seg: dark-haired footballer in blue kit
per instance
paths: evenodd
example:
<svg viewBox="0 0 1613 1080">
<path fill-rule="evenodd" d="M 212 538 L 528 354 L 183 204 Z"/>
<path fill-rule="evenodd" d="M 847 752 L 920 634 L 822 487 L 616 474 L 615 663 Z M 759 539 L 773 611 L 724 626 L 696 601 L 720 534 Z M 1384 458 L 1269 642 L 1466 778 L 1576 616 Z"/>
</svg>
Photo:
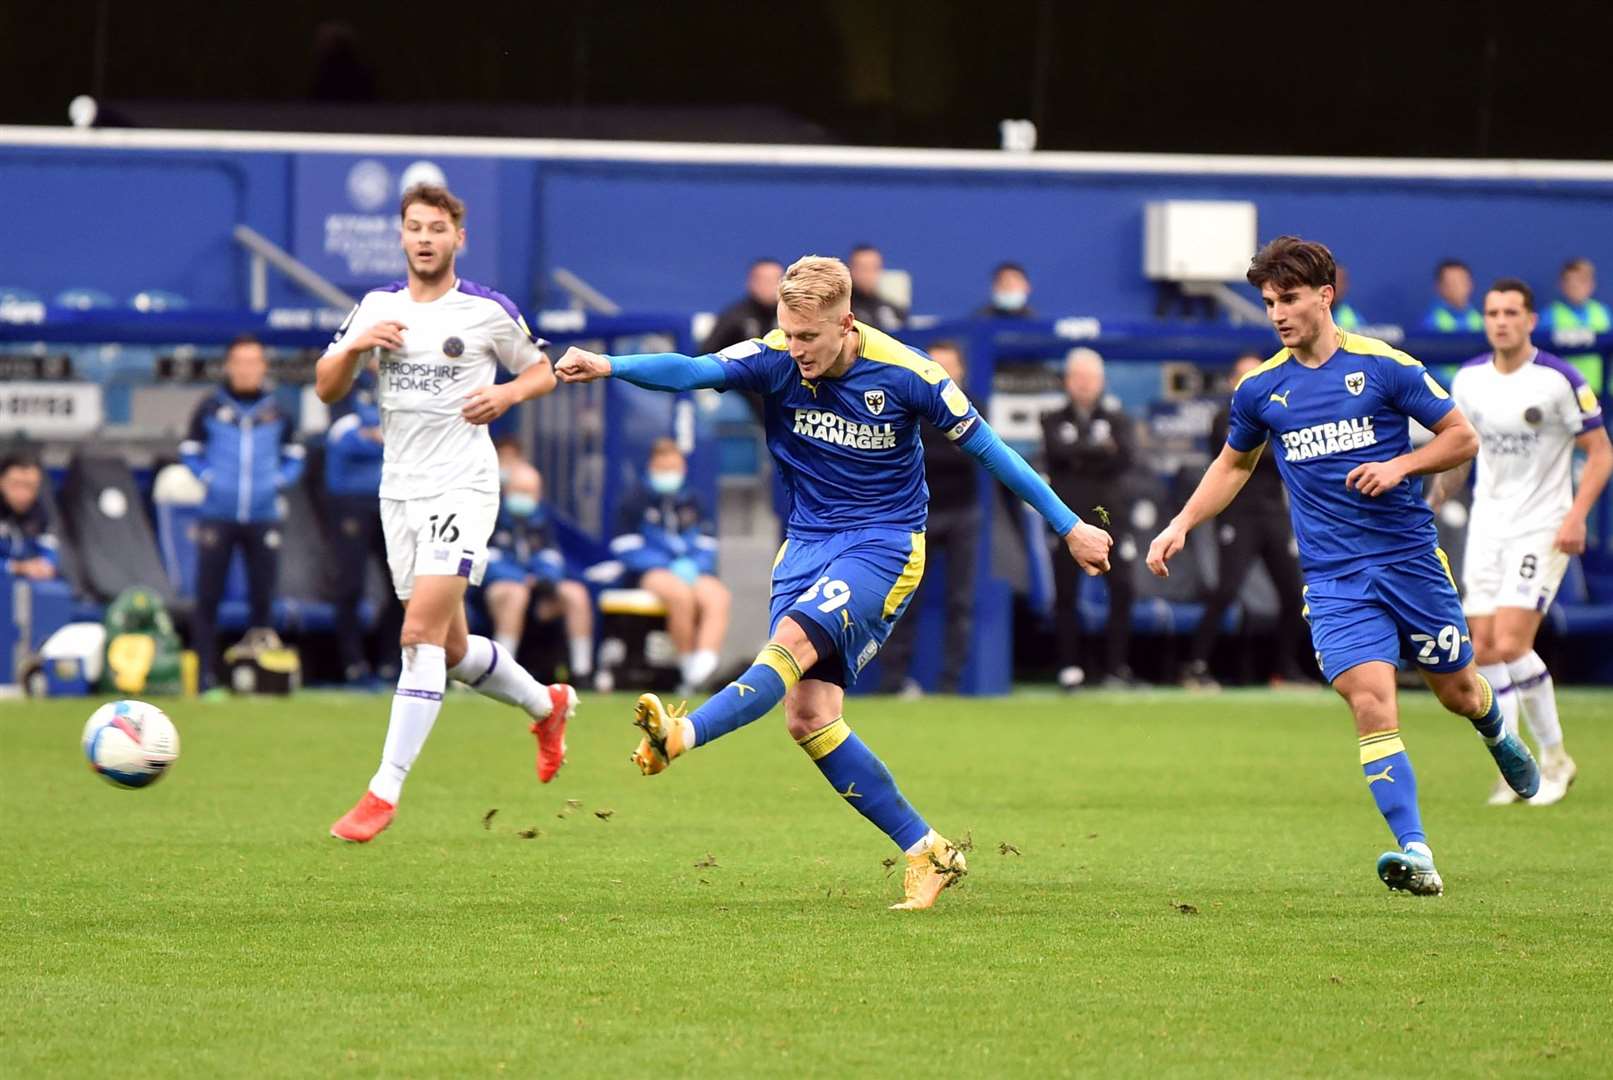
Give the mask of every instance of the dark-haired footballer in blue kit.
<svg viewBox="0 0 1613 1080">
<path fill-rule="evenodd" d="M 1416 476 L 1440 472 L 1473 458 L 1478 438 L 1444 390 L 1416 359 L 1380 341 L 1340 330 L 1331 316 L 1336 268 L 1325 246 L 1284 236 L 1261 249 L 1249 273 L 1286 348 L 1244 376 L 1234 390 L 1226 445 L 1176 519 L 1155 539 L 1148 556 L 1149 567 L 1161 576 L 1193 527 L 1218 513 L 1235 497 L 1263 450 L 1273 454 L 1290 498 L 1290 512 L 1306 584 L 1303 598 L 1319 668 L 1355 714 L 1362 768 L 1372 795 L 1402 849 L 1382 855 L 1377 869 L 1385 885 L 1423 896 L 1444 891 L 1423 830 L 1412 767 L 1398 728 L 1394 675 L 1401 656 L 1410 657 L 1446 708 L 1471 720 L 1512 789 L 1527 797 L 1538 788 L 1539 771 L 1524 744 L 1504 728 L 1493 690 L 1477 670 L 1460 600 Z M 1431 443 L 1414 450 L 1408 433 L 1411 419 L 1435 432 Z"/>
<path fill-rule="evenodd" d="M 942 368 L 921 352 L 852 317 L 849 274 L 838 260 L 808 256 L 788 268 L 780 287 L 779 330 L 701 358 L 667 354 L 606 357 L 571 349 L 556 369 L 564 382 L 613 377 L 656 390 L 744 389 L 764 398 L 767 440 L 789 498 L 787 537 L 773 564 L 770 608 L 771 640 L 743 675 L 686 717 L 649 693 L 640 697 L 635 722 L 645 733 L 634 759 L 645 774 L 659 773 L 681 754 L 751 723 L 783 700 L 790 732 L 844 800 L 889 836 L 909 857 L 901 910 L 926 908 L 966 870 L 963 855 L 912 808 L 883 764 L 847 725 L 842 715 L 843 694 L 887 639 L 923 575 L 928 498 L 918 424 L 932 423 L 1040 512 L 1090 574 L 1108 569 L 1109 534 L 1081 522 L 1036 473 L 996 435 Z"/>
</svg>

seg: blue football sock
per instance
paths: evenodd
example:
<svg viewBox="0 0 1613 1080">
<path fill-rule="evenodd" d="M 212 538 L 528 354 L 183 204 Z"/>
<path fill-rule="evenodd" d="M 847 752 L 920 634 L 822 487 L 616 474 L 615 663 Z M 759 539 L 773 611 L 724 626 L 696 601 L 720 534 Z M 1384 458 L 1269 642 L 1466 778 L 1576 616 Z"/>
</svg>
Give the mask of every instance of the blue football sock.
<svg viewBox="0 0 1613 1080">
<path fill-rule="evenodd" d="M 1402 848 L 1413 842 L 1426 844 L 1417 797 L 1415 774 L 1397 728 L 1364 736 L 1360 740 L 1360 759 L 1369 788 L 1379 809 Z"/>
<path fill-rule="evenodd" d="M 1501 738 L 1505 725 L 1500 702 L 1489 681 L 1482 675 L 1476 675 L 1483 691 L 1484 709 L 1477 715 L 1469 718 L 1477 732 L 1487 741 L 1493 743 Z"/>
<path fill-rule="evenodd" d="M 884 832 L 905 852 L 929 834 L 929 826 L 901 794 L 890 772 L 841 718 L 797 741 L 843 799 Z"/>
<path fill-rule="evenodd" d="M 769 712 L 801 678 L 801 671 L 793 656 L 783 646 L 770 642 L 743 675 L 695 710 L 690 716 L 696 738 L 695 745 L 704 745 L 757 719 Z"/>
</svg>

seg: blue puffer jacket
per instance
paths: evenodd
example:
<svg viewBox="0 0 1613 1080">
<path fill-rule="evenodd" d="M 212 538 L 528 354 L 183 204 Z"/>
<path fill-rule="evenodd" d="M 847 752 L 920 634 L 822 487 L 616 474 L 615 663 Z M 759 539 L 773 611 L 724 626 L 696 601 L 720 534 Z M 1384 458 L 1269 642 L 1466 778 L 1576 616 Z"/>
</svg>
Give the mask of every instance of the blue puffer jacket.
<svg viewBox="0 0 1613 1080">
<path fill-rule="evenodd" d="M 336 495 L 377 497 L 379 489 L 384 451 L 381 443 L 361 434 L 365 429 L 378 429 L 380 425 L 376 377 L 367 370 L 361 370 L 350 393 L 330 407 L 330 426 L 326 432 L 325 481 L 327 490 Z"/>
<path fill-rule="evenodd" d="M 269 393 L 236 397 L 225 384 L 201 399 L 193 416 L 187 439 L 179 445 L 183 462 L 203 481 L 208 491 L 200 509 L 202 518 L 260 524 L 279 522 L 280 515 L 276 497 L 279 490 L 296 482 L 304 468 L 305 449 L 293 441 L 293 425 Z"/>
</svg>

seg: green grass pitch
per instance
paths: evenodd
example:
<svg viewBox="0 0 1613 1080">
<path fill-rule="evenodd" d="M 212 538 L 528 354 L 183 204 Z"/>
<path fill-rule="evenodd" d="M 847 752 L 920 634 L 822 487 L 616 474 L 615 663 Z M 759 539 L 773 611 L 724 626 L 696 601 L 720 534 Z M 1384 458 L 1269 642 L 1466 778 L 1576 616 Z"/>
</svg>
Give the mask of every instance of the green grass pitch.
<svg viewBox="0 0 1613 1080">
<path fill-rule="evenodd" d="M 550 786 L 536 784 L 526 726 L 509 710 L 468 694 L 451 694 L 390 831 L 368 847 L 339 844 L 325 830 L 361 793 L 381 747 L 387 699 L 329 694 L 222 704 L 164 702 L 182 732 L 183 756 L 171 775 L 146 791 L 121 792 L 88 773 L 77 745 L 91 702 L 0 702 L 0 1076 L 260 1076 L 1023 1075 L 1607 1076 L 1613 1069 L 1613 693 L 1564 690 L 1561 710 L 1583 779 L 1558 808 L 1483 806 L 1494 772 L 1472 730 L 1420 693 L 1405 697 L 1403 726 L 1448 895 L 1434 900 L 1387 893 L 1372 869 L 1390 839 L 1365 790 L 1345 709 L 1328 693 L 1018 695 L 1003 700 L 852 701 L 847 719 L 889 763 L 911 799 L 944 833 L 972 838 L 971 875 L 928 913 L 887 912 L 900 892 L 888 842 L 835 797 L 773 716 L 647 780 L 631 767 L 630 698 L 587 696 L 571 734 L 571 763 Z"/>
</svg>

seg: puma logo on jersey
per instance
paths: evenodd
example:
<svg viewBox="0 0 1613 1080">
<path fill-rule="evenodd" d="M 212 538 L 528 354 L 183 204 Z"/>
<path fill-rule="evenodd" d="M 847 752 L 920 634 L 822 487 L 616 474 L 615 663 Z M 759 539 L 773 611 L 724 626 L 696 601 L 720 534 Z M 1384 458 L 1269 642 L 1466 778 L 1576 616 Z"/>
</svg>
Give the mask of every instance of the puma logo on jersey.
<svg viewBox="0 0 1613 1080">
<path fill-rule="evenodd" d="M 810 391 L 813 395 L 815 399 L 818 388 L 816 383 L 803 378 L 800 381 L 800 385 Z"/>
<path fill-rule="evenodd" d="M 1288 399 L 1292 392 L 1292 389 L 1284 392 L 1280 395 L 1274 392 L 1269 395 L 1269 400 L 1277 402 L 1285 407 L 1288 407 Z"/>
<path fill-rule="evenodd" d="M 1367 774 L 1366 778 L 1369 785 L 1378 781 L 1382 780 L 1392 784 L 1395 783 L 1391 775 L 1393 765 L 1386 766 L 1380 773 L 1371 774 Z"/>
</svg>

